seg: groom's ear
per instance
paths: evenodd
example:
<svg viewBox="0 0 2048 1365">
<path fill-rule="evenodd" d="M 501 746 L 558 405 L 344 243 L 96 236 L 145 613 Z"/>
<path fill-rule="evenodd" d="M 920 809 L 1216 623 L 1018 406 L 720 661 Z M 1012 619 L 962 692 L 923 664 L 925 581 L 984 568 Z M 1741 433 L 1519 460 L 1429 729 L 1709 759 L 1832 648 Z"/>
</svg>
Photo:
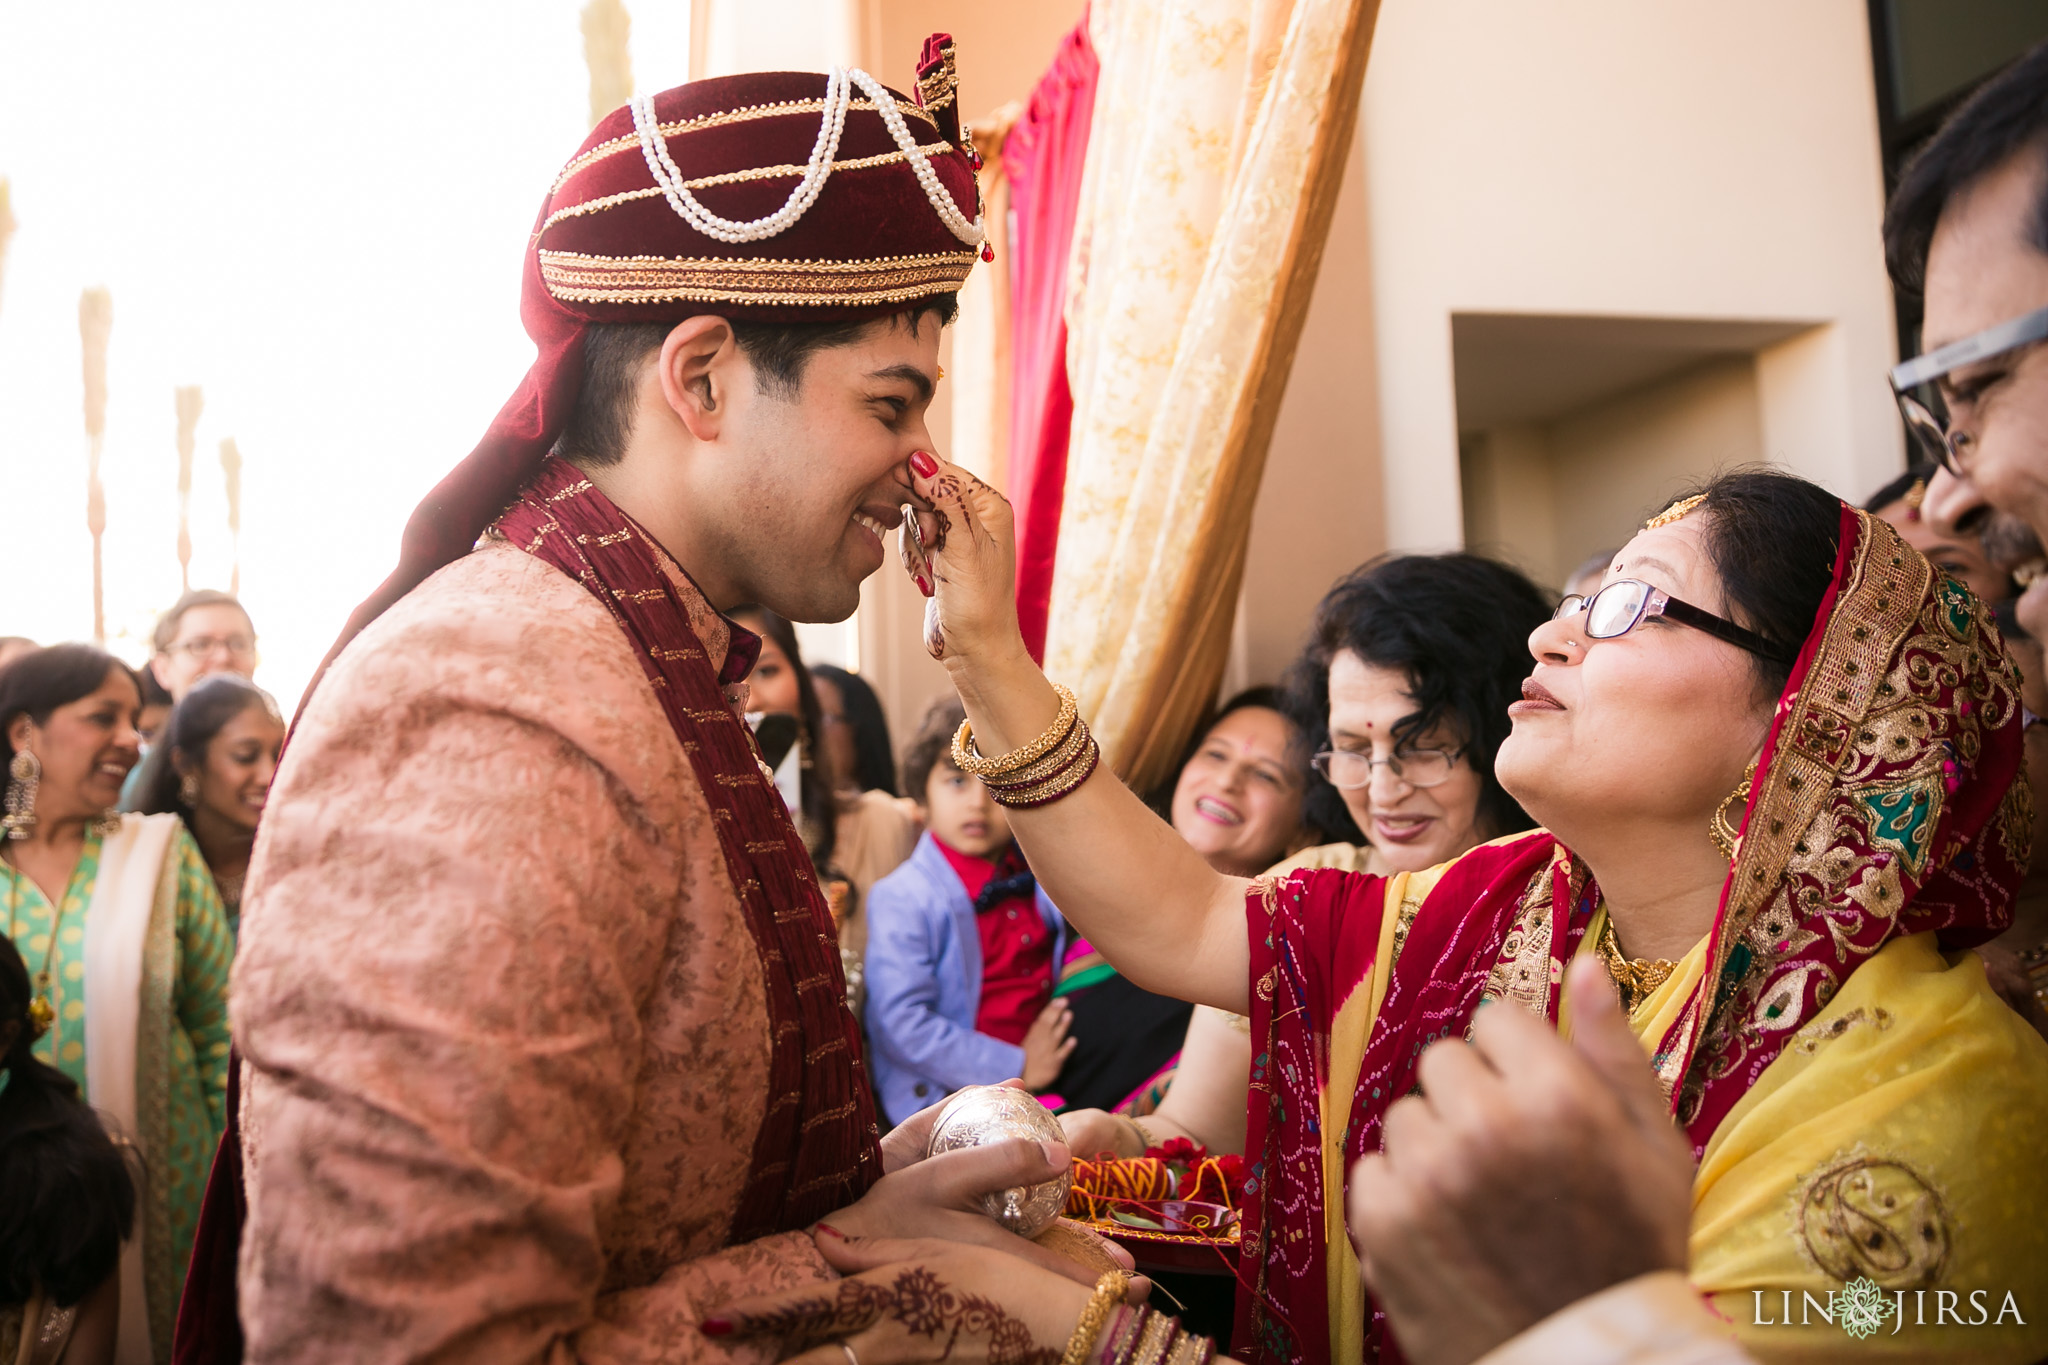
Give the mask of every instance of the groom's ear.
<svg viewBox="0 0 2048 1365">
<path fill-rule="evenodd" d="M 698 315 L 676 325 L 662 344 L 651 377 L 658 386 L 661 401 L 698 442 L 716 441 L 722 428 L 729 391 L 751 373 L 751 366 L 739 349 L 731 323 L 714 315 Z"/>
</svg>

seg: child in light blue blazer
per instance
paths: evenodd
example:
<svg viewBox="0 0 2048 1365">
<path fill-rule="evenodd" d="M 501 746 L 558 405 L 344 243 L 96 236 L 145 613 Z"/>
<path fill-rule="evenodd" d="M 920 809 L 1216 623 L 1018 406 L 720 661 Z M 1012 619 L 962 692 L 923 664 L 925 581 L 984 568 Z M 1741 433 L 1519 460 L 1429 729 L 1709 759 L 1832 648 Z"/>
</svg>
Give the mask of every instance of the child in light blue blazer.
<svg viewBox="0 0 2048 1365">
<path fill-rule="evenodd" d="M 1068 1037 L 1069 1010 L 1051 996 L 1067 928 L 1033 878 L 1012 839 L 1006 819 L 979 780 L 953 766 L 949 744 L 964 714 L 956 698 L 934 703 L 904 757 L 905 788 L 924 805 L 926 830 L 907 862 L 870 888 L 864 908 L 870 926 L 866 952 L 867 1026 L 872 1074 L 887 1118 L 897 1123 L 962 1086 L 1021 1078 L 1036 1092 L 1051 1084 L 1077 1041 Z"/>
</svg>

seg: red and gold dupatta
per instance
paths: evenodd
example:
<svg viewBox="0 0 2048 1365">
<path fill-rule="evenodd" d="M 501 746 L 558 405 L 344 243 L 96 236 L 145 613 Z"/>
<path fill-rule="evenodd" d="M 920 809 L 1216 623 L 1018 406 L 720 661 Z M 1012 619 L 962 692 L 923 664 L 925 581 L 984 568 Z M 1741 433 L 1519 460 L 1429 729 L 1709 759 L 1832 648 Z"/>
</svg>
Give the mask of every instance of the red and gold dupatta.
<svg viewBox="0 0 2048 1365">
<path fill-rule="evenodd" d="M 729 653 L 724 674 L 715 670 L 652 538 L 569 465 L 552 458 L 495 525 L 508 541 L 569 575 L 605 604 L 640 659 L 711 808 L 726 866 L 760 955 L 771 1022 L 770 1103 L 758 1130 L 751 1167 L 730 1235 L 733 1244 L 809 1225 L 861 1195 L 880 1175 L 877 1126 L 855 1021 L 848 1007 L 835 929 L 804 843 L 764 771 L 747 726 L 727 703 L 724 688 L 747 674 L 759 645 Z"/>
<path fill-rule="evenodd" d="M 1861 965 L 1896 937 L 1935 930 L 1948 948 L 1980 944 L 2004 929 L 2027 858 L 2030 823 L 2016 678 L 1986 608 L 1902 542 L 1887 524 L 1844 506 L 1834 581 L 1776 710 L 1707 950 L 1707 971 L 1654 1048 L 1653 1061 L 1698 1154 L 1753 1084 Z M 1508 999 L 1555 1021 L 1564 969 L 1594 921 L 1600 895 L 1583 865 L 1545 831 L 1487 844 L 1432 872 L 1385 879 L 1325 870 L 1256 885 L 1249 901 L 1254 1051 L 1247 1148 L 1250 1164 L 1236 1352 L 1265 1361 L 1399 1360 L 1382 1316 L 1368 1304 L 1354 1329 L 1358 1292 L 1341 1255 L 1343 1171 L 1378 1144 L 1386 1107 L 1415 1088 L 1416 1067 L 1427 1044 L 1467 1029 L 1482 999 Z M 1341 1170 L 1326 1160 L 1326 1129 L 1340 1123 Z"/>
</svg>

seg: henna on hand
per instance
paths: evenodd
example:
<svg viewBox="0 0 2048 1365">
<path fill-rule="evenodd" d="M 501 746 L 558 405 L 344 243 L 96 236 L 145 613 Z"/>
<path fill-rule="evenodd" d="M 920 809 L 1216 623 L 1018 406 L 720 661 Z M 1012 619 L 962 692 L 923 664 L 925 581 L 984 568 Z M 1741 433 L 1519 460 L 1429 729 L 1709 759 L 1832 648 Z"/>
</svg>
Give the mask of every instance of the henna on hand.
<svg viewBox="0 0 2048 1365">
<path fill-rule="evenodd" d="M 936 1359 L 950 1359 L 963 1336 L 988 1340 L 984 1358 L 991 1365 L 1056 1365 L 1063 1352 L 1038 1346 L 1027 1325 L 993 1300 L 952 1289 L 925 1265 L 903 1265 L 888 1285 L 857 1277 L 841 1280 L 833 1296 L 813 1295 L 767 1310 L 736 1315 L 732 1326 L 741 1335 L 770 1335 L 783 1339 L 785 1354 L 793 1354 L 892 1322 L 914 1337 L 928 1337 L 940 1346 Z"/>
</svg>

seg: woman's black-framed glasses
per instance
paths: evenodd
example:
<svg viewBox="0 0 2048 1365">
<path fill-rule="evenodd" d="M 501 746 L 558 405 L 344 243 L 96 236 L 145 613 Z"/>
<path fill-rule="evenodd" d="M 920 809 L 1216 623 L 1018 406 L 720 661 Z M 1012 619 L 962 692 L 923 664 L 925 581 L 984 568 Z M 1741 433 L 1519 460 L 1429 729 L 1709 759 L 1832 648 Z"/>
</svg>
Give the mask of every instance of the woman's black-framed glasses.
<svg viewBox="0 0 2048 1365">
<path fill-rule="evenodd" d="M 1642 580 L 1623 579 L 1607 584 L 1588 597 L 1577 593 L 1564 597 L 1552 617 L 1558 621 L 1583 611 L 1586 618 L 1581 628 L 1589 640 L 1614 639 L 1632 630 L 1648 617 L 1659 616 L 1692 627 L 1773 662 L 1790 667 L 1797 654 L 1744 627 L 1678 599 Z"/>
<path fill-rule="evenodd" d="M 1970 433 L 1950 430 L 1950 414 L 1939 382 L 1957 370 L 2048 340 L 2048 308 L 2042 308 L 1976 333 L 1899 364 L 1890 371 L 1890 381 L 1904 421 L 1917 442 L 1929 456 L 1955 477 L 1964 477 L 1960 455 L 1971 439 Z"/>
</svg>

